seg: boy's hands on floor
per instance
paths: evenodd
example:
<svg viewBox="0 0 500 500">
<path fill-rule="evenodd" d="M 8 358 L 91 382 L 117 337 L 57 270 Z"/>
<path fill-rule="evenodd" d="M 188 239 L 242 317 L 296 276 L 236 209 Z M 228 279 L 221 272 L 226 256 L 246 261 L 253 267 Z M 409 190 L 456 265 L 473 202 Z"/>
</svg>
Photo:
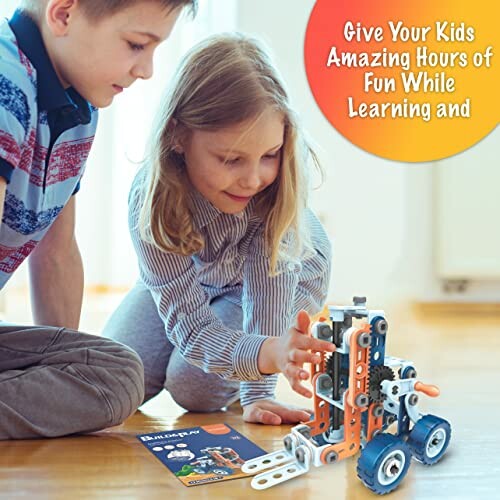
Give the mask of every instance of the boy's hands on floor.
<svg viewBox="0 0 500 500">
<path fill-rule="evenodd" d="M 335 351 L 335 345 L 329 342 L 313 338 L 309 334 L 310 318 L 306 311 L 299 311 L 297 318 L 297 325 L 289 330 L 287 334 L 281 337 L 273 337 L 266 340 L 262 345 L 258 360 L 258 366 L 261 373 L 268 374 L 282 372 L 289 382 L 294 391 L 308 398 L 312 397 L 312 392 L 301 384 L 309 378 L 309 373 L 303 369 L 303 363 L 311 363 L 315 364 L 320 362 L 320 356 L 316 353 L 322 351 L 331 352 Z"/>
<path fill-rule="evenodd" d="M 292 424 L 309 421 L 312 413 L 310 411 L 281 403 L 274 400 L 269 400 L 263 399 L 249 404 L 243 407 L 243 417 L 244 421 L 252 423 L 259 423 L 269 425 Z"/>
</svg>

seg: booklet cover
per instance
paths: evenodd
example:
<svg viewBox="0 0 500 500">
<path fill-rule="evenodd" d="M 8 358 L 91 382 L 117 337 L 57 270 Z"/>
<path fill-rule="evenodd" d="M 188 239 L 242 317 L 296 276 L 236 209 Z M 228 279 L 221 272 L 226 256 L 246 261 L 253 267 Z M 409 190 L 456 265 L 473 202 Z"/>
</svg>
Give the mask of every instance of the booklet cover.
<svg viewBox="0 0 500 500">
<path fill-rule="evenodd" d="M 136 437 L 186 486 L 193 486 L 208 483 L 240 478 L 250 476 L 241 471 L 241 466 L 245 461 L 267 453 L 225 423 L 140 435 Z"/>
</svg>

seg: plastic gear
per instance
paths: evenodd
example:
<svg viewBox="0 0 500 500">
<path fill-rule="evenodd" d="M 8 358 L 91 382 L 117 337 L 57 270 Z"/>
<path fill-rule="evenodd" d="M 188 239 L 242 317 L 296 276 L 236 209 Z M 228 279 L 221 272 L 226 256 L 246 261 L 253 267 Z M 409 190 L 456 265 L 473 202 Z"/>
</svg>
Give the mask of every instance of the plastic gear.
<svg viewBox="0 0 500 500">
<path fill-rule="evenodd" d="M 395 376 L 393 370 L 387 366 L 380 365 L 372 368 L 370 372 L 369 381 L 369 396 L 371 402 L 379 402 L 379 403 L 383 401 L 383 395 L 381 391 L 381 383 L 385 380 L 394 380 Z"/>
<path fill-rule="evenodd" d="M 325 371 L 331 376 L 333 376 L 333 357 L 331 354 L 327 356 L 327 357 L 325 365 Z"/>
</svg>

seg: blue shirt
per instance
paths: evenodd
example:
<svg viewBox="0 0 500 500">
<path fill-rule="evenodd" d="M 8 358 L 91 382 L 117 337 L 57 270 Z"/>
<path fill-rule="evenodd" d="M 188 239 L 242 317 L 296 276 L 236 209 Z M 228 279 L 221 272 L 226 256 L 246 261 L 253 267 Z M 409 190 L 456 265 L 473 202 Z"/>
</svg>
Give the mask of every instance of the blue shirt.
<svg viewBox="0 0 500 500">
<path fill-rule="evenodd" d="M 305 210 L 306 221 L 314 248 L 313 254 L 297 261 L 279 261 L 278 276 L 269 277 L 269 258 L 266 251 L 263 232 L 263 222 L 253 211 L 254 204 L 250 202 L 242 213 L 234 215 L 221 212 L 196 191 L 192 193 L 194 225 L 204 238 L 205 246 L 198 254 L 187 256 L 162 251 L 140 238 L 138 223 L 143 175 L 140 171 L 133 184 L 129 201 L 129 225 L 132 239 L 138 258 L 141 279 L 150 291 L 163 321 L 168 340 L 178 348 L 186 361 L 208 372 L 216 373 L 224 378 L 242 380 L 240 395 L 242 406 L 262 398 L 273 398 L 277 376 L 263 376 L 258 369 L 257 360 L 262 343 L 270 336 L 282 336 L 294 325 L 298 311 L 304 309 L 313 314 L 321 310 L 329 289 L 331 245 L 321 223 L 310 210 Z M 215 315 L 210 307 L 211 300 L 220 295 L 242 307 L 243 327 L 241 331 L 230 330 Z"/>
<path fill-rule="evenodd" d="M 38 28 L 32 19 L 22 11 L 17 11 L 10 21 L 4 20 L 0 22 L 0 174 L 7 182 L 2 222 L 0 226 L 0 289 L 6 283 L 16 269 L 37 245 L 71 197 L 79 188 L 79 184 L 93 140 L 97 123 L 97 111 L 72 88 L 64 89 L 51 63 Z"/>
</svg>

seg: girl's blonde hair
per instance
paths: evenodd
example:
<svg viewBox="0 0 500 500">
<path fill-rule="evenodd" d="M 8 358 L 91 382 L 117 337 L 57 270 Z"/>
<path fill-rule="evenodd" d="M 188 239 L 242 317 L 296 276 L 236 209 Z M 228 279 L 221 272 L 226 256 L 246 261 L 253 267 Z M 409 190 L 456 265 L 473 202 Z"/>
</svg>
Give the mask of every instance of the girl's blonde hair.
<svg viewBox="0 0 500 500">
<path fill-rule="evenodd" d="M 285 129 L 279 174 L 273 184 L 257 195 L 255 209 L 263 220 L 265 244 L 270 260 L 270 275 L 276 275 L 278 260 L 300 258 L 310 246 L 309 234 L 302 221 L 303 210 L 306 206 L 308 186 L 305 168 L 310 157 L 319 169 L 317 157 L 302 137 L 294 113 L 290 108 L 285 87 L 265 51 L 257 41 L 239 34 L 225 34 L 211 37 L 194 47 L 186 57 L 178 70 L 172 90 L 160 115 L 161 125 L 152 143 L 150 159 L 151 163 L 144 185 L 143 202 L 139 217 L 139 229 L 142 238 L 164 251 L 190 256 L 200 251 L 204 245 L 203 237 L 193 223 L 193 209 L 190 194 L 191 186 L 187 177 L 183 156 L 175 151 L 180 139 L 193 130 L 214 131 L 245 122 L 255 122 L 269 105 L 283 114 Z"/>
</svg>

